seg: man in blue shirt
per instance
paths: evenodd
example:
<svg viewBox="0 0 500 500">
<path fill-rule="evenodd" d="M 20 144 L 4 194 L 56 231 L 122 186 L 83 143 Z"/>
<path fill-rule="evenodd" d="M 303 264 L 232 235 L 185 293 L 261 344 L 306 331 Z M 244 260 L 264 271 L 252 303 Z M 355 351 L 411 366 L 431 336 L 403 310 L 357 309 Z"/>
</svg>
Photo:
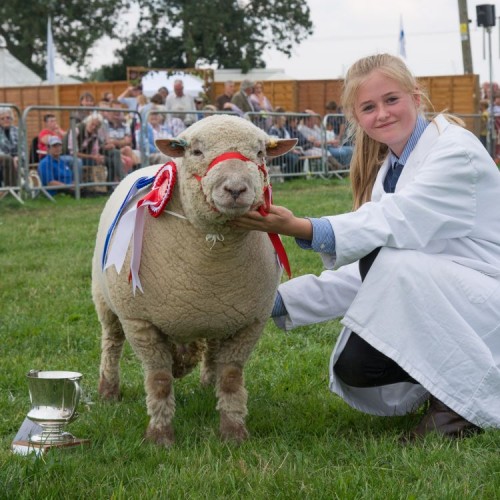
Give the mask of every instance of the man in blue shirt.
<svg viewBox="0 0 500 500">
<path fill-rule="evenodd" d="M 66 158 L 61 157 L 62 151 L 62 142 L 60 138 L 56 136 L 49 137 L 48 146 L 48 154 L 40 162 L 38 168 L 38 172 L 44 186 L 64 186 L 73 184 L 73 174 L 72 167 Z M 62 191 L 66 192 L 70 192 L 74 189 L 69 189 L 48 190 L 50 194 L 55 194 Z"/>
</svg>

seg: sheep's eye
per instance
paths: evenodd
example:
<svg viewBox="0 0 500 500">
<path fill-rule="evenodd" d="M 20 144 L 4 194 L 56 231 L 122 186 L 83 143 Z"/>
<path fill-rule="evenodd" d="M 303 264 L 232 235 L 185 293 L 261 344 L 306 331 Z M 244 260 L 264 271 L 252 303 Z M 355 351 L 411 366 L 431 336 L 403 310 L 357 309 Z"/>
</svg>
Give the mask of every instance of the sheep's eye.
<svg viewBox="0 0 500 500">
<path fill-rule="evenodd" d="M 257 156 L 260 158 L 263 158 L 264 156 L 264 152 L 262 150 L 259 150 L 258 154 L 257 152 Z"/>
<path fill-rule="evenodd" d="M 196 156 L 202 156 L 203 153 L 202 152 L 200 149 L 194 149 L 192 152 L 193 155 Z"/>
</svg>

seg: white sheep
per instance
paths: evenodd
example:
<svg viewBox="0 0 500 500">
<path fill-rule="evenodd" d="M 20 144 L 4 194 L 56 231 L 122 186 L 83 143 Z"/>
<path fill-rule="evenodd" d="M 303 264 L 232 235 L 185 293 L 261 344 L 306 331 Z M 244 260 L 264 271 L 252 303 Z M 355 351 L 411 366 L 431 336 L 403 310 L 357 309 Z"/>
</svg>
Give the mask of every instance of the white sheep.
<svg viewBox="0 0 500 500">
<path fill-rule="evenodd" d="M 268 185 L 265 157 L 274 157 L 285 153 L 295 145 L 295 140 L 272 140 L 263 131 L 242 118 L 226 115 L 214 115 L 197 122 L 175 139 L 157 140 L 157 147 L 176 161 L 166 168 L 166 181 L 155 192 L 150 186 L 138 192 L 126 206 L 133 209 L 121 218 L 111 237 L 109 229 L 131 186 L 141 177 L 154 175 L 160 166 L 152 166 L 132 173 L 123 180 L 109 199 L 101 216 L 93 261 L 92 284 L 93 299 L 102 328 L 102 346 L 99 392 L 106 399 L 119 398 L 119 360 L 126 337 L 144 367 L 147 409 L 150 418 L 145 437 L 160 445 L 169 446 L 174 442 L 173 419 L 175 408 L 173 379 L 185 375 L 202 359 L 201 380 L 203 384 L 215 383 L 218 409 L 220 413 L 220 434 L 223 439 L 239 442 L 246 438 L 247 393 L 244 386 L 243 368 L 268 319 L 281 273 L 275 250 L 267 235 L 256 231 L 248 232 L 229 227 L 228 221 L 264 204 Z M 143 247 L 139 266 L 135 266 L 133 286 L 142 289 L 134 294 L 129 278 L 130 257 L 129 234 L 120 245 L 117 234 L 127 233 L 141 209 L 134 211 L 137 201 L 147 193 L 159 193 L 159 200 L 167 198 L 176 166 L 178 174 L 172 197 L 165 210 L 158 218 L 143 213 L 144 231 L 141 239 L 137 222 L 135 230 Z M 126 271 L 119 273 L 113 265 L 103 269 L 103 253 L 108 238 L 110 253 L 122 250 Z"/>
</svg>

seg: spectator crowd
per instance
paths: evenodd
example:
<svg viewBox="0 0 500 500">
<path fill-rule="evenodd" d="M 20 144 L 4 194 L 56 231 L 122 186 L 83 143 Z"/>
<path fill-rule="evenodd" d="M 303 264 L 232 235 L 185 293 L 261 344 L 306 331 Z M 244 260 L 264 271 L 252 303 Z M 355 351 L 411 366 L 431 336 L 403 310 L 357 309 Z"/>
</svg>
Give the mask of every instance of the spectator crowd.
<svg viewBox="0 0 500 500">
<path fill-rule="evenodd" d="M 237 88 L 233 81 L 225 81 L 223 93 L 211 104 L 204 95 L 193 97 L 185 92 L 183 79 L 176 79 L 171 93 L 166 87 L 160 87 L 150 99 L 145 96 L 141 85 L 130 86 L 117 96 L 107 90 L 98 101 L 89 91 L 80 95 L 78 109 L 70 113 L 70 125 L 66 131 L 59 124 L 60 111 L 55 109 L 42 115 L 43 127 L 30 143 L 29 157 L 31 168 L 36 167 L 41 181 L 51 195 L 61 191 L 71 192 L 78 174 L 79 183 L 107 183 L 106 192 L 130 172 L 142 166 L 165 162 L 169 159 L 157 150 L 155 143 L 157 139 L 175 137 L 194 122 L 214 112 L 225 112 L 248 118 L 270 135 L 280 138 L 298 138 L 297 147 L 282 158 L 273 161 L 279 173 L 300 174 L 304 158 L 321 158 L 324 148 L 329 168 L 336 170 L 348 169 L 353 149 L 346 141 L 344 117 L 333 101 L 327 104 L 327 111 L 337 116 L 328 116 L 323 124 L 320 116 L 311 109 L 300 113 L 287 113 L 284 108 L 274 106 L 264 90 L 264 83 L 244 79 Z M 0 188 L 19 185 L 19 131 L 11 107 L 0 108 Z"/>
</svg>

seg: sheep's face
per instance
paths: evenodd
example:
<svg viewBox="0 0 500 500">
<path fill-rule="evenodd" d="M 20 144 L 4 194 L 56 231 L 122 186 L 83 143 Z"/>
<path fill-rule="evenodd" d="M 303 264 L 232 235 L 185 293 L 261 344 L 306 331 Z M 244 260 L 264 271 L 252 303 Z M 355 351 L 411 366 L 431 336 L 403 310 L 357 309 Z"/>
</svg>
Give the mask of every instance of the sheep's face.
<svg viewBox="0 0 500 500">
<path fill-rule="evenodd" d="M 295 145 L 295 140 L 272 140 L 261 130 L 246 120 L 237 117 L 225 115 L 215 115 L 199 121 L 190 127 L 176 139 L 157 140 L 157 145 L 160 150 L 169 156 L 183 160 L 175 160 L 178 164 L 179 185 L 184 208 L 188 217 L 194 222 L 204 226 L 208 223 L 223 223 L 265 203 L 265 194 L 269 187 L 269 182 L 265 160 L 266 156 L 278 156 L 285 153 Z"/>
</svg>

